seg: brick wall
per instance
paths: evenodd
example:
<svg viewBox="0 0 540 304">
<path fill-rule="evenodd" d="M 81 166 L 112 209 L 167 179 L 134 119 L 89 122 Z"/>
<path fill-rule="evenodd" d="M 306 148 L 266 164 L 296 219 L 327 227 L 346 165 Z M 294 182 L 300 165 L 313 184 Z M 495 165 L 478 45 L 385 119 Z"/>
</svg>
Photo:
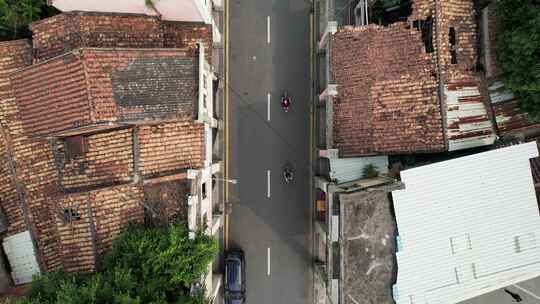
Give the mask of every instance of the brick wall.
<svg viewBox="0 0 540 304">
<path fill-rule="evenodd" d="M 85 155 L 71 160 L 67 159 L 58 164 L 61 176 L 61 185 L 66 189 L 94 187 L 131 181 L 133 174 L 133 150 L 132 129 L 118 130 L 120 131 L 105 132 L 89 136 L 85 136 L 87 151 Z M 58 154 L 65 157 L 66 153 L 63 140 L 57 144 Z"/>
<path fill-rule="evenodd" d="M 144 212 L 142 203 L 144 198 L 143 193 L 142 186 L 130 184 L 105 189 L 91 193 L 91 199 L 96 232 L 96 241 L 98 257 L 102 257 L 105 252 L 111 248 L 112 242 L 121 231 L 131 223 L 143 224 L 144 220 Z"/>
<path fill-rule="evenodd" d="M 163 22 L 152 16 L 125 14 L 78 12 L 71 12 L 62 14 L 33 23 L 31 27 L 33 34 L 33 45 L 36 61 L 42 61 L 65 53 L 80 47 L 96 47 L 101 48 L 112 47 L 135 48 L 180 48 L 189 47 L 194 52 L 197 41 L 204 41 L 206 46 L 207 59 L 210 63 L 212 47 L 212 26 L 201 23 L 177 22 Z"/>
<path fill-rule="evenodd" d="M 59 256 L 62 262 L 62 265 L 66 271 L 81 272 L 88 272 L 96 270 L 96 258 L 94 254 L 91 221 L 89 214 L 88 204 L 89 196 L 86 192 L 57 198 L 59 202 L 56 210 L 57 214 L 55 221 L 58 233 L 59 243 Z M 77 220 L 74 216 L 72 221 L 68 221 L 64 220 L 64 209 L 72 209 L 67 212 L 81 218 Z"/>
<path fill-rule="evenodd" d="M 212 56 L 212 26 L 207 24 L 183 22 L 163 22 L 164 42 L 164 46 L 168 48 L 184 48 L 186 47 L 190 49 L 194 56 L 197 48 L 197 42 L 204 41 L 205 51 L 205 58 L 210 64 Z"/>
<path fill-rule="evenodd" d="M 463 81 L 474 81 L 475 76 L 471 71 L 475 67 L 477 60 L 477 34 L 476 13 L 473 0 L 413 0 L 413 12 L 409 19 L 410 23 L 417 20 L 424 20 L 430 16 L 435 19 L 434 33 L 433 40 L 435 51 L 439 53 L 440 64 L 443 75 L 448 82 Z M 450 26 L 455 29 L 457 36 L 457 64 L 452 64 L 451 60 L 449 36 Z"/>
<path fill-rule="evenodd" d="M 37 62 L 45 60 L 65 53 L 71 50 L 81 46 L 82 43 L 80 30 L 81 31 L 79 19 L 76 15 L 70 14 L 61 14 L 35 22 L 31 24 L 30 29 L 33 34 L 32 40 L 34 52 L 34 60 Z"/>
<path fill-rule="evenodd" d="M 82 46 L 89 47 L 97 47 L 101 48 L 106 47 L 145 48 L 158 48 L 163 47 L 163 33 L 161 29 L 161 22 L 155 17 L 136 15 L 108 14 L 96 13 L 78 13 L 80 23 L 82 42 Z"/>
<path fill-rule="evenodd" d="M 160 23 L 156 17 L 133 15 L 87 13 L 76 12 L 60 14 L 34 23 L 30 26 L 33 33 L 33 45 L 36 61 L 42 61 L 65 53 L 81 47 L 163 47 L 163 39 L 160 27 Z"/>
<path fill-rule="evenodd" d="M 195 123 L 188 119 L 181 122 L 150 126 L 142 126 L 139 131 L 140 141 L 140 168 L 142 176 L 160 176 L 167 172 L 176 172 L 183 169 L 194 168 L 202 168 L 205 154 L 204 135 L 204 125 Z"/>
<path fill-rule="evenodd" d="M 442 72 L 448 83 L 461 80 L 474 81 L 475 76 L 472 71 L 475 67 L 477 60 L 477 29 L 474 4 L 473 0 L 446 0 L 444 1 L 439 1 L 439 9 L 436 21 L 438 30 L 439 50 Z M 457 64 L 452 64 L 451 61 L 449 37 L 450 27 L 455 29 L 457 36 Z"/>
<path fill-rule="evenodd" d="M 491 69 L 493 75 L 497 75 L 498 73 L 496 57 L 496 35 L 497 29 L 496 6 L 496 1 L 491 1 L 488 7 L 488 16 L 489 46 L 491 51 L 490 53 L 491 61 L 485 64 L 490 65 Z"/>
<path fill-rule="evenodd" d="M 142 192 L 139 186 L 133 185 L 123 185 L 94 191 L 67 195 L 59 198 L 58 212 L 62 214 L 64 209 L 71 208 L 79 215 L 80 219 L 69 222 L 64 221 L 60 215 L 56 217 L 61 251 L 60 256 L 63 265 L 67 271 L 85 272 L 94 271 L 105 252 L 111 248 L 112 240 L 130 223 L 137 223 L 142 224 L 144 220 L 142 205 Z"/>
<path fill-rule="evenodd" d="M 10 167 L 13 160 L 11 140 L 12 132 L 16 130 L 16 126 L 11 126 L 14 109 L 10 93 L 9 73 L 19 68 L 26 67 L 32 63 L 32 59 L 31 46 L 28 40 L 16 40 L 18 41 L 0 42 L 0 203 L 2 211 L 7 216 L 8 222 L 8 236 L 26 230 L 21 204 L 16 189 L 14 178 Z"/>
</svg>

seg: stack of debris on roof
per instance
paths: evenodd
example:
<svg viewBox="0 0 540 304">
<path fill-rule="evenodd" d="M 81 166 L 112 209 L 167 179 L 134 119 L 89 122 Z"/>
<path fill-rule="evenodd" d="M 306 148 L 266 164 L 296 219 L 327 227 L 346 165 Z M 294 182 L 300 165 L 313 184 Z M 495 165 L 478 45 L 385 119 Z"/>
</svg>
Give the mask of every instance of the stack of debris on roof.
<svg viewBox="0 0 540 304">
<path fill-rule="evenodd" d="M 129 223 L 141 223 L 158 218 L 168 221 L 186 217 L 187 195 L 199 190 L 191 186 L 193 179 L 187 179 L 188 169 L 201 169 L 206 158 L 205 125 L 197 122 L 200 60 L 196 42 L 201 40 L 207 60 L 211 57 L 211 26 L 203 24 L 158 21 L 157 17 L 90 13 L 65 13 L 36 23 L 31 26 L 34 35 L 32 42 L 23 40 L 0 43 L 0 202 L 7 219 L 7 239 L 26 231 L 31 237 L 41 271 L 50 271 L 62 267 L 69 271 L 92 271 L 96 269 L 103 254 L 111 245 L 112 239 Z"/>
</svg>

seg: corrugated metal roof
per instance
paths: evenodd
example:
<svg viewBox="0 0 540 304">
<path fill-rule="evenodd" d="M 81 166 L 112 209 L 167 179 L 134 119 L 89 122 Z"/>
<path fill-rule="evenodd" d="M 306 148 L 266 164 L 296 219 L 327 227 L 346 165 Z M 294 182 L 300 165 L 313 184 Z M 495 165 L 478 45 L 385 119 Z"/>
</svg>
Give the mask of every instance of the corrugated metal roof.
<svg viewBox="0 0 540 304">
<path fill-rule="evenodd" d="M 533 176 L 533 180 L 535 185 L 536 186 L 540 184 L 540 157 L 535 157 L 530 160 L 531 166 L 531 171 Z M 528 137 L 524 139 L 517 139 L 506 143 L 502 143 L 498 146 L 500 147 L 505 147 L 522 144 L 526 142 L 536 142 L 539 147 L 540 145 L 540 135 L 535 135 L 537 136 Z"/>
<path fill-rule="evenodd" d="M 330 178 L 338 183 L 343 183 L 353 181 L 359 179 L 363 177 L 363 168 L 369 164 L 373 164 L 378 169 L 379 173 L 384 174 L 388 173 L 388 156 L 374 156 L 372 157 L 346 158 L 340 159 L 330 159 Z"/>
<path fill-rule="evenodd" d="M 393 192 L 395 213 L 402 248 L 397 254 L 398 271 L 396 289 L 399 296 L 396 303 L 456 303 L 540 275 L 540 220 L 529 159 L 539 156 L 537 144 L 533 142 L 499 149 L 403 171 L 401 176 L 406 188 Z"/>
<path fill-rule="evenodd" d="M 449 84 L 445 88 L 446 99 L 447 105 L 447 133 L 449 144 L 449 151 L 453 151 L 463 149 L 493 144 L 495 140 L 495 132 L 491 121 L 487 113 L 486 107 L 482 100 L 482 97 L 476 84 L 471 82 Z"/>
<path fill-rule="evenodd" d="M 522 129 L 534 125 L 527 117 L 527 113 L 520 109 L 519 102 L 515 95 L 508 89 L 504 85 L 502 81 L 496 81 L 488 87 L 488 91 L 499 132 L 503 134 Z"/>
</svg>

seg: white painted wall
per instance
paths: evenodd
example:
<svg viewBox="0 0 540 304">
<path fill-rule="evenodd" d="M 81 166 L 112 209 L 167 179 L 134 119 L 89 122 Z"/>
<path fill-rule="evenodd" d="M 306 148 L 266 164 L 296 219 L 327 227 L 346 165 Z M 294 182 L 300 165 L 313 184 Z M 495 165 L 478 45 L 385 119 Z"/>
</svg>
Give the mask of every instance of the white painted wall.
<svg viewBox="0 0 540 304">
<path fill-rule="evenodd" d="M 35 252 L 29 231 L 25 231 L 3 239 L 3 246 L 4 250 L 12 269 L 12 277 L 15 284 L 16 285 L 27 283 L 32 281 L 32 275 L 40 275 L 40 271 Z"/>
<path fill-rule="evenodd" d="M 63 12 L 76 11 L 105 12 L 142 14 L 155 16 L 157 13 L 145 5 L 145 0 L 94 0 L 90 1 L 72 0 L 53 0 L 52 5 Z M 154 4 L 164 20 L 174 21 L 203 22 L 211 25 L 212 19 L 211 15 L 212 5 L 211 0 L 154 0 Z"/>
</svg>

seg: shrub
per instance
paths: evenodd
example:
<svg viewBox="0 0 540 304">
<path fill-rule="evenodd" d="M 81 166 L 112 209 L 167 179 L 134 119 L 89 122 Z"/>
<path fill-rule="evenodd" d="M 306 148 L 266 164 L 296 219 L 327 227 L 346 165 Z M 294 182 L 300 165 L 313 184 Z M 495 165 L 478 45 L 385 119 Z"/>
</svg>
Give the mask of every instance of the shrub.
<svg viewBox="0 0 540 304">
<path fill-rule="evenodd" d="M 105 263 L 105 268 L 116 268 L 131 269 L 136 278 L 140 279 L 144 284 L 141 296 L 143 300 L 161 290 L 168 295 L 174 295 L 180 287 L 188 291 L 191 284 L 199 278 L 206 270 L 208 264 L 212 261 L 218 250 L 217 242 L 200 231 L 192 241 L 188 237 L 188 231 L 184 225 L 171 225 L 167 227 L 150 228 L 133 226 L 113 242 L 113 249 L 107 257 Z"/>
<path fill-rule="evenodd" d="M 35 279 L 31 284 L 26 298 L 17 303 L 24 304 L 42 303 L 47 304 L 72 304 L 79 303 L 83 304 L 98 303 L 125 304 L 139 304 L 143 303 L 164 304 L 172 302 L 180 304 L 204 304 L 204 291 L 190 297 L 189 292 L 192 283 L 198 280 L 217 253 L 218 247 L 215 240 L 201 232 L 197 233 L 195 239 L 189 239 L 187 229 L 184 224 L 179 223 L 165 227 L 150 228 L 138 226 L 131 226 L 115 240 L 111 251 L 105 258 L 104 271 L 90 275 L 70 274 L 63 271 L 52 272 Z"/>
<path fill-rule="evenodd" d="M 379 172 L 376 166 L 370 163 L 371 164 L 365 165 L 362 171 L 362 177 L 365 178 L 374 178 L 379 176 Z"/>
<path fill-rule="evenodd" d="M 530 118 L 536 121 L 540 121 L 540 5 L 538 1 L 530 0 L 501 0 L 497 2 L 497 21 L 496 44 L 496 52 L 497 64 L 501 72 L 505 85 L 516 94 L 520 101 L 522 108 L 529 113 Z"/>
</svg>

